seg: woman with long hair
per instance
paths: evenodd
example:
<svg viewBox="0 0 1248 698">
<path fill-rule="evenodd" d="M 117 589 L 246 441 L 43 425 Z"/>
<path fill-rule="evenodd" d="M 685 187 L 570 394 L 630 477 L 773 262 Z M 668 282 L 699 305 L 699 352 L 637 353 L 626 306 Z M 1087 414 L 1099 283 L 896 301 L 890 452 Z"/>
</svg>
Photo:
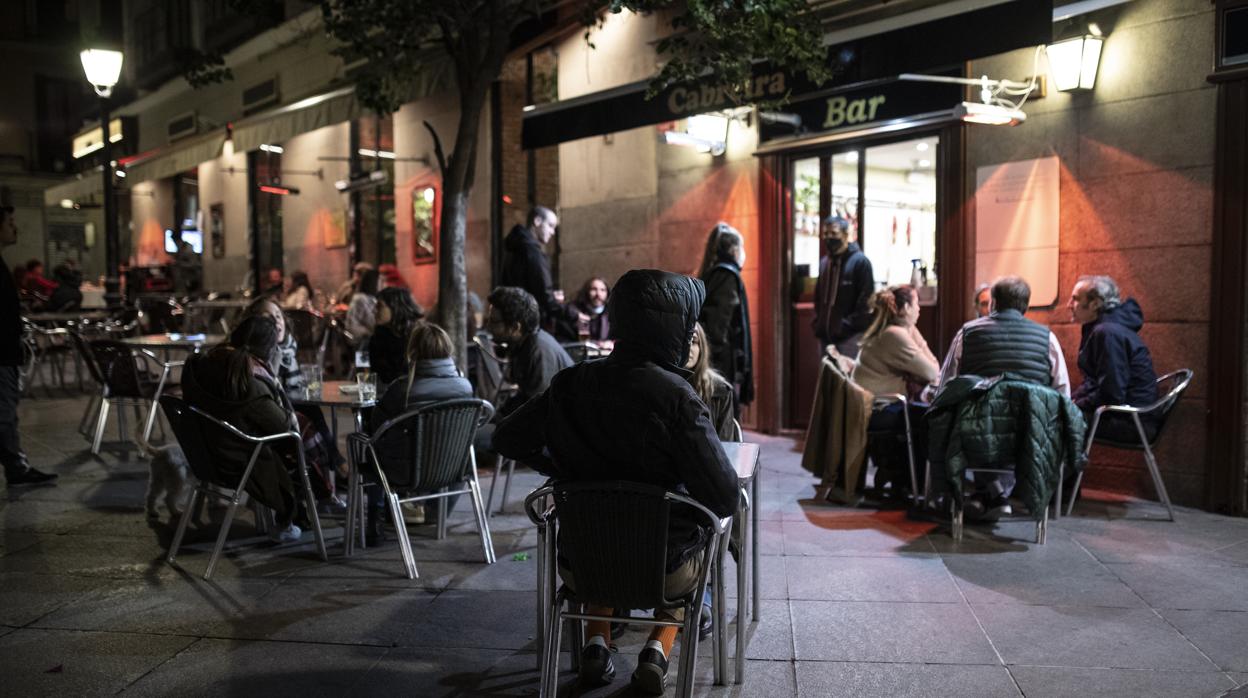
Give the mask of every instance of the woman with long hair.
<svg viewBox="0 0 1248 698">
<path fill-rule="evenodd" d="M 288 310 L 309 310 L 313 308 L 314 293 L 306 272 L 297 270 L 291 274 L 290 281 L 291 285 L 281 302 L 281 308 Z"/>
<path fill-rule="evenodd" d="M 689 380 L 698 396 L 711 412 L 712 421 L 722 442 L 735 439 L 734 426 L 733 386 L 710 365 L 710 352 L 705 330 L 700 323 L 696 323 L 685 368 L 692 372 Z"/>
<path fill-rule="evenodd" d="M 918 476 L 923 477 L 922 463 L 926 461 L 926 413 L 928 405 L 919 401 L 922 390 L 939 379 L 939 364 L 916 325 L 920 312 L 916 290 L 909 285 L 897 285 L 878 291 L 871 297 L 872 323 L 864 333 L 857 363 L 850 378 L 874 395 L 902 394 L 908 397 L 911 440 Z M 887 434 L 888 438 L 873 437 L 872 456 L 880 470 L 876 478 L 877 488 L 887 481 L 910 483 L 906 473 L 909 465 L 905 450 L 905 419 L 900 401 L 873 411 L 868 429 L 875 434 Z"/>
<path fill-rule="evenodd" d="M 699 319 L 705 330 L 710 347 L 710 364 L 733 384 L 736 395 L 736 409 L 751 403 L 754 395 L 752 367 L 752 350 L 748 301 L 741 274 L 745 259 L 744 241 L 742 235 L 733 227 L 721 222 L 713 228 L 707 239 L 700 274 L 706 288 L 706 299 Z"/>
<path fill-rule="evenodd" d="M 407 372 L 407 353 L 409 338 L 413 328 L 425 315 L 424 309 L 416 303 L 411 294 L 406 288 L 388 287 L 378 292 L 374 332 L 369 341 L 370 366 L 377 374 L 381 384 L 389 383 Z"/>
</svg>

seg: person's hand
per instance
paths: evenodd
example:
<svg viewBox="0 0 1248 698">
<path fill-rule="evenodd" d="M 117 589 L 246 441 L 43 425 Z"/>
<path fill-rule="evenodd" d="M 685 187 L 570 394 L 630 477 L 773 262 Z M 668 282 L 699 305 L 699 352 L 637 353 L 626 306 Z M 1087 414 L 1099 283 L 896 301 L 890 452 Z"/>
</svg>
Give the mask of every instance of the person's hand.
<svg viewBox="0 0 1248 698">
<path fill-rule="evenodd" d="M 577 319 L 578 323 L 585 324 L 587 325 L 591 320 L 591 316 L 579 311 L 577 313 Z"/>
<path fill-rule="evenodd" d="M 555 301 L 561 304 L 565 303 L 565 295 L 563 289 L 556 289 L 552 291 L 552 295 Z"/>
</svg>

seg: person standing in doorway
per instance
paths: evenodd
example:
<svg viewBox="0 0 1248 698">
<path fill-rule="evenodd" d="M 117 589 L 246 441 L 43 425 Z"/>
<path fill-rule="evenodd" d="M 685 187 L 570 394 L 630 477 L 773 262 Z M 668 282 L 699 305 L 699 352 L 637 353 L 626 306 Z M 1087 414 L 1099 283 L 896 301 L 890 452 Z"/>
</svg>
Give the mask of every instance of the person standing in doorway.
<svg viewBox="0 0 1248 698">
<path fill-rule="evenodd" d="M 499 286 L 521 288 L 529 292 L 537 301 L 540 313 L 540 327 L 552 329 L 555 321 L 562 317 L 564 313 L 562 292 L 553 288 L 549 258 L 542 248 L 554 237 L 558 223 L 558 217 L 551 209 L 538 205 L 529 212 L 525 225 L 515 225 L 504 240 L 504 255 Z"/>
<path fill-rule="evenodd" d="M 23 359 L 21 309 L 17 289 L 8 264 L 0 256 L 0 458 L 8 487 L 53 483 L 59 475 L 42 472 L 30 466 L 20 444 L 18 425 L 18 405 L 20 398 L 19 367 Z M 0 248 L 16 244 L 17 232 L 13 206 L 0 205 Z"/>
<path fill-rule="evenodd" d="M 826 352 L 826 347 L 833 344 L 841 355 L 853 358 L 857 356 L 862 336 L 873 320 L 869 302 L 874 290 L 874 274 L 872 264 L 856 243 L 852 241 L 849 220 L 836 216 L 830 216 L 822 222 L 821 236 L 826 254 L 821 259 L 815 297 L 814 333 L 821 343 L 821 353 Z"/>
<path fill-rule="evenodd" d="M 752 369 L 752 349 L 748 300 L 740 273 L 746 258 L 742 235 L 732 226 L 721 222 L 714 227 L 708 237 L 700 274 L 706 290 L 706 300 L 702 307 L 699 320 L 704 328 L 710 345 L 711 366 L 733 384 L 736 397 L 736 415 L 742 406 L 750 404 L 755 396 Z"/>
</svg>

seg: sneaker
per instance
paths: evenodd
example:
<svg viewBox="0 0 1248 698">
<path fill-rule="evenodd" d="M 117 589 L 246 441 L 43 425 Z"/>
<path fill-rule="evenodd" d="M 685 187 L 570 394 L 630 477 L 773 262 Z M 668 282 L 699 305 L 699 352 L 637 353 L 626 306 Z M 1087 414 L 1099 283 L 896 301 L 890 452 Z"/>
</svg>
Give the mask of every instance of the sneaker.
<svg viewBox="0 0 1248 698">
<path fill-rule="evenodd" d="M 602 644 L 590 643 L 582 651 L 579 673 L 579 682 L 582 687 L 590 688 L 605 686 L 613 681 L 616 671 L 612 659 L 610 650 Z"/>
<path fill-rule="evenodd" d="M 1003 516 L 1007 516 L 1012 514 L 1012 508 L 1007 498 L 1003 497 L 997 497 L 987 503 L 986 509 L 981 518 L 985 521 L 993 522 L 997 521 Z"/>
<path fill-rule="evenodd" d="M 10 474 L 6 475 L 8 487 L 37 485 L 54 483 L 58 479 L 59 475 L 54 473 L 45 473 L 36 469 L 33 467 L 27 466 L 23 472 Z"/>
<path fill-rule="evenodd" d="M 279 543 L 292 543 L 297 542 L 301 539 L 302 531 L 298 525 L 291 523 L 285 529 L 275 530 L 270 533 L 270 539 Z"/>
<path fill-rule="evenodd" d="M 632 675 L 631 684 L 638 690 L 649 695 L 664 695 L 666 679 L 669 661 L 658 648 L 647 647 L 640 653 L 637 667 Z"/>
</svg>

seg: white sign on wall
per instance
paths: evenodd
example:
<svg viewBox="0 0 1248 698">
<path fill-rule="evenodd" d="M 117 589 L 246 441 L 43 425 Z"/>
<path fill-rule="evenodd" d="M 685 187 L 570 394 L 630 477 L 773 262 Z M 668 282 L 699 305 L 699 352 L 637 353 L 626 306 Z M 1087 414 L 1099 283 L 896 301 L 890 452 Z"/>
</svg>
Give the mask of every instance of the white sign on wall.
<svg viewBox="0 0 1248 698">
<path fill-rule="evenodd" d="M 977 168 L 975 283 L 990 283 L 1000 276 L 1015 275 L 1023 277 L 1031 287 L 1031 307 L 1054 306 L 1058 297 L 1059 200 L 1059 158 L 1049 157 Z"/>
</svg>

